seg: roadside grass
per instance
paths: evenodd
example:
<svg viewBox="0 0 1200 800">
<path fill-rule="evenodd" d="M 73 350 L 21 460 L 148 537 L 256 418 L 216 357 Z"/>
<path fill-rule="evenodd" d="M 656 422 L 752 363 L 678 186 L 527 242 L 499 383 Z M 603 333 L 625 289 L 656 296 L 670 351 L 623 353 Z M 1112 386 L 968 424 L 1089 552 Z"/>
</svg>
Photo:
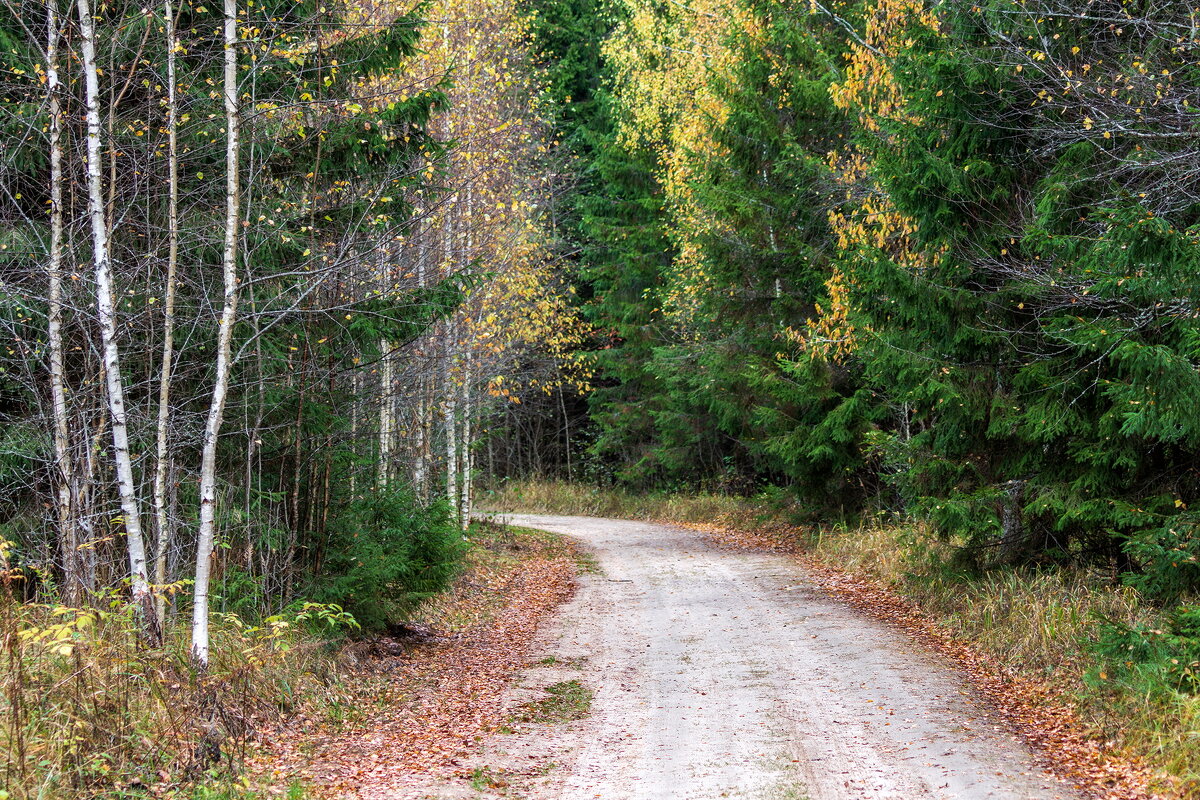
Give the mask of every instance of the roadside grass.
<svg viewBox="0 0 1200 800">
<path fill-rule="evenodd" d="M 214 615 L 212 630 L 212 659 L 207 676 L 198 676 L 189 662 L 186 625 L 170 626 L 163 647 L 148 648 L 139 636 L 140 624 L 122 598 L 116 595 L 88 609 L 20 602 L 0 587 L 0 640 L 5 648 L 0 664 L 0 797 L 22 800 L 26 798 L 89 798 L 143 796 L 190 798 L 241 798 L 255 795 L 238 773 L 246 747 L 258 727 L 274 723 L 307 701 L 336 702 L 341 692 L 332 651 L 298 614 L 281 615 L 253 625 L 231 614 Z"/>
<path fill-rule="evenodd" d="M 1113 574 L 1090 570 L 1000 568 L 969 573 L 954 567 L 954 548 L 925 534 L 921 527 L 870 524 L 853 527 L 800 528 L 790 524 L 785 511 L 771 498 L 734 498 L 708 494 L 641 496 L 562 483 L 531 481 L 507 484 L 493 493 L 488 504 L 497 511 L 589 515 L 691 524 L 755 533 L 759 541 L 785 551 L 803 552 L 822 563 L 886 585 L 951 634 L 1018 675 L 1044 682 L 1061 694 L 1093 736 L 1148 764 L 1160 777 L 1159 790 L 1190 798 L 1200 797 L 1200 697 L 1164 679 L 1158 665 L 1100 655 L 1100 650 L 1122 630 L 1162 635 L 1170 623 L 1170 611 L 1145 602 L 1136 591 L 1115 581 Z"/>
<path fill-rule="evenodd" d="M 147 647 L 140 637 L 140 625 L 124 598 L 115 592 L 85 609 L 21 602 L 17 592 L 0 580 L 0 799 L 165 797 L 183 800 L 242 800 L 263 796 L 264 786 L 243 770 L 244 761 L 258 757 L 263 730 L 277 730 L 293 717 L 319 721 L 328 730 L 353 731 L 377 714 L 381 695 L 360 689 L 388 678 L 364 678 L 351 671 L 359 643 L 345 641 L 346 618 L 337 607 L 313 604 L 257 622 L 226 613 L 212 615 L 212 659 L 207 676 L 199 677 L 190 663 L 187 624 L 168 624 L 163 647 Z M 589 568 L 575 547 L 551 533 L 476 523 L 469 532 L 461 579 L 450 590 L 430 598 L 412 612 L 412 618 L 448 636 L 485 625 L 504 609 L 506 588 L 531 559 L 569 558 L 581 570 Z M 303 797 L 303 783 L 288 788 L 288 796 Z"/>
<path fill-rule="evenodd" d="M 554 684 L 544 687 L 548 697 L 526 703 L 519 707 L 509 721 L 516 723 L 558 723 L 585 718 L 589 713 L 594 693 L 577 679 Z"/>
<path fill-rule="evenodd" d="M 562 514 L 631 519 L 662 520 L 682 523 L 713 524 L 735 528 L 743 528 L 780 524 L 783 517 L 782 507 L 773 501 L 762 498 L 739 498 L 710 493 L 680 494 L 634 494 L 621 489 L 606 489 L 554 481 L 513 481 L 489 492 L 479 500 L 479 504 L 494 512 Z"/>
<path fill-rule="evenodd" d="M 884 583 L 917 606 L 929 618 L 1017 674 L 1043 682 L 1062 692 L 1079 719 L 1097 738 L 1142 759 L 1162 776 L 1161 791 L 1174 791 L 1185 797 L 1200 797 L 1200 698 L 1141 672 L 1133 661 L 1114 664 L 1097 653 L 1115 629 L 1166 629 L 1168 612 L 1145 602 L 1134 589 L 1113 582 L 1112 576 L 1085 570 L 999 568 L 967 575 L 950 568 L 951 548 L 904 527 L 864 527 L 811 537 L 813 554 L 822 561 Z"/>
<path fill-rule="evenodd" d="M 535 662 L 534 666 L 558 666 L 567 667 L 575 669 L 583 669 L 586 662 L 586 657 L 572 657 L 566 658 L 553 655 L 549 655 Z"/>
<path fill-rule="evenodd" d="M 509 784 L 508 779 L 503 775 L 503 771 L 495 770 L 487 766 L 475 768 L 472 772 L 470 784 L 472 789 L 478 792 L 482 792 L 489 789 L 499 789 L 506 788 Z"/>
</svg>

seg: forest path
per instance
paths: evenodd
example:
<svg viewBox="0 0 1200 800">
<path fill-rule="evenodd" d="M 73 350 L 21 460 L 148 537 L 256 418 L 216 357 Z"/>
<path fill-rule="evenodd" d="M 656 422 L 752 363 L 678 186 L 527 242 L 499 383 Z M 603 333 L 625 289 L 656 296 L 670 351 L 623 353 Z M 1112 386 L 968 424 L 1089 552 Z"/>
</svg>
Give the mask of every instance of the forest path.
<svg viewBox="0 0 1200 800">
<path fill-rule="evenodd" d="M 1080 797 L 1037 766 L 1029 750 L 997 726 L 956 671 L 903 634 L 827 596 L 795 561 L 778 555 L 723 551 L 697 532 L 657 524 L 589 518 L 505 514 L 496 521 L 560 533 L 578 539 L 597 559 L 600 571 L 581 577 L 582 588 L 540 635 L 535 655 L 550 663 L 527 671 L 517 694 L 574 677 L 595 692 L 590 716 L 570 724 L 518 724 L 512 733 L 491 736 L 484 755 L 489 768 L 531 776 L 520 795 L 537 800 L 702 800 L 721 797 L 772 800 L 1009 798 L 1023 800 Z"/>
</svg>

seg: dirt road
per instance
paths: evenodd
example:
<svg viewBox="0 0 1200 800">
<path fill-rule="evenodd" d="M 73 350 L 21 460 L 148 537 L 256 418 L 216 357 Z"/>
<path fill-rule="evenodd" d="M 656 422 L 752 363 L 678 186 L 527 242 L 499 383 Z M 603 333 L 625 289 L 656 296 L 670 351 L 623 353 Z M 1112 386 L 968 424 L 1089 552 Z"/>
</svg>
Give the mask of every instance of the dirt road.
<svg viewBox="0 0 1200 800">
<path fill-rule="evenodd" d="M 576 679 L 596 692 L 589 717 L 566 725 L 521 725 L 515 732 L 495 736 L 484 759 L 512 775 L 522 763 L 530 779 L 520 794 L 543 800 L 704 800 L 714 798 L 841 800 L 845 798 L 1043 799 L 1079 797 L 1036 766 L 1033 757 L 1016 739 L 998 730 L 955 672 L 902 635 L 829 598 L 808 580 L 802 567 L 782 556 L 721 551 L 696 532 L 652 524 L 587 518 L 505 515 L 501 521 L 566 534 L 582 542 L 598 561 L 599 572 L 584 576 L 581 590 L 544 634 L 536 654 L 548 663 L 522 677 L 526 697 L 559 680 Z"/>
</svg>

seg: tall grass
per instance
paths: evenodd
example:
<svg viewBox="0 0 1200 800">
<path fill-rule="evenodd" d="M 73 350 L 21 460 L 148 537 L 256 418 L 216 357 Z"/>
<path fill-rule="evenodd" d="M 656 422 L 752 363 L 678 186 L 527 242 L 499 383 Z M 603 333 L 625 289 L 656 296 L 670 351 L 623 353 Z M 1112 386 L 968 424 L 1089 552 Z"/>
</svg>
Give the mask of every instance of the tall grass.
<svg viewBox="0 0 1200 800">
<path fill-rule="evenodd" d="M 918 526 L 866 524 L 855 527 L 800 528 L 789 524 L 786 506 L 775 498 L 731 498 L 708 494 L 645 496 L 551 482 L 507 483 L 489 499 L 497 511 L 588 515 L 678 522 L 757 532 L 780 547 L 801 549 L 825 564 L 884 583 L 916 606 L 930 619 L 982 653 L 1020 674 L 1045 681 L 1060 691 L 1095 735 L 1143 759 L 1163 775 L 1164 786 L 1186 797 L 1200 797 L 1200 697 L 1158 680 L 1159 672 L 1129 662 L 1126 669 L 1114 668 L 1098 655 L 1099 645 L 1116 630 L 1148 630 L 1158 633 L 1168 626 L 1169 610 L 1148 605 L 1132 588 L 1118 584 L 1111 575 L 1088 570 L 1008 568 L 969 572 L 954 568 L 953 547 L 929 536 Z"/>
<path fill-rule="evenodd" d="M 20 603 L 0 586 L 0 760 L 0 796 L 14 799 L 123 797 L 151 793 L 158 796 L 231 796 L 240 792 L 234 769 L 254 731 L 315 693 L 337 691 L 330 654 L 313 635 L 300 632 L 321 618 L 338 622 L 337 612 L 321 606 L 252 626 L 229 614 L 214 619 L 211 670 L 201 677 L 189 665 L 186 631 L 175 625 L 161 649 L 146 647 L 129 604 L 117 595 L 88 609 Z"/>
</svg>

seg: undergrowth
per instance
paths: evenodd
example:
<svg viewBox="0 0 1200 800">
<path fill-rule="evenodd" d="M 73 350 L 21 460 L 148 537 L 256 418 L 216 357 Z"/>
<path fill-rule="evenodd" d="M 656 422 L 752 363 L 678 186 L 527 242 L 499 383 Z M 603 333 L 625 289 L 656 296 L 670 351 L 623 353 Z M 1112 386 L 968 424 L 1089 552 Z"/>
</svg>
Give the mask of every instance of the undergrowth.
<svg viewBox="0 0 1200 800">
<path fill-rule="evenodd" d="M 305 600 L 295 600 L 276 614 L 283 597 L 267 604 L 262 580 L 228 567 L 214 584 L 209 670 L 199 675 L 189 657 L 188 614 L 169 615 L 162 644 L 149 645 L 124 586 L 91 593 L 84 608 L 62 606 L 51 580 L 39 580 L 39 602 L 30 602 L 26 574 L 3 556 L 14 543 L 0 540 L 0 800 L 39 798 L 116 798 L 148 793 L 158 797 L 237 798 L 257 793 L 240 775 L 255 735 L 302 709 L 320 708 L 334 721 L 359 713 L 341 680 L 344 652 L 335 646 L 350 631 L 386 629 L 444 593 L 460 570 L 466 545 L 445 504 L 422 505 L 411 495 L 397 489 L 351 502 L 330 521 L 329 551 L 306 583 Z M 159 588 L 171 594 L 185 588 L 184 583 Z"/>
<path fill-rule="evenodd" d="M 555 482 L 528 481 L 508 483 L 491 495 L 489 505 L 494 511 L 585 515 L 711 525 L 734 530 L 771 531 L 774 539 L 846 571 L 880 581 L 920 608 L 930 619 L 1019 674 L 1044 681 L 1059 690 L 1097 737 L 1142 758 L 1163 775 L 1164 786 L 1187 798 L 1200 796 L 1200 610 L 1186 603 L 1171 607 L 1155 606 L 1107 571 L 1060 568 L 962 569 L 953 546 L 925 534 L 921 527 L 868 523 L 853 527 L 800 527 L 792 525 L 782 504 L 776 497 L 740 498 L 708 494 L 642 495 Z"/>
<path fill-rule="evenodd" d="M 337 710 L 316 701 L 301 709 L 292 724 L 278 730 L 249 760 L 256 783 L 276 785 L 295 778 L 326 796 L 339 795 L 350 785 L 365 796 L 384 791 L 377 783 L 387 777 L 365 765 L 384 763 L 414 779 L 463 772 L 458 765 L 489 730 L 502 730 L 508 715 L 499 697 L 528 662 L 526 649 L 536 630 L 536 621 L 570 596 L 574 576 L 584 569 L 575 547 L 563 537 L 547 532 L 473 521 L 465 537 L 462 568 L 446 591 L 423 602 L 407 618 L 404 629 L 354 642 L 344 649 L 346 695 Z M 547 687 L 548 697 L 577 708 L 582 700 L 572 686 L 559 697 L 559 687 Z"/>
<path fill-rule="evenodd" d="M 309 604 L 253 625 L 230 613 L 215 616 L 212 627 L 212 658 L 207 675 L 198 675 L 189 662 L 186 627 L 172 626 L 162 647 L 148 647 L 142 639 L 140 623 L 129 604 L 115 592 L 108 602 L 85 608 L 19 602 L 4 588 L 0 588 L 0 635 L 4 649 L 0 667 L 0 754 L 4 762 L 0 783 L 5 798 L 129 797 L 138 794 L 195 798 L 242 797 L 252 794 L 236 769 L 254 730 L 286 714 L 312 695 L 339 693 L 331 650 L 325 646 L 318 627 L 353 624 L 337 607 Z"/>
</svg>

